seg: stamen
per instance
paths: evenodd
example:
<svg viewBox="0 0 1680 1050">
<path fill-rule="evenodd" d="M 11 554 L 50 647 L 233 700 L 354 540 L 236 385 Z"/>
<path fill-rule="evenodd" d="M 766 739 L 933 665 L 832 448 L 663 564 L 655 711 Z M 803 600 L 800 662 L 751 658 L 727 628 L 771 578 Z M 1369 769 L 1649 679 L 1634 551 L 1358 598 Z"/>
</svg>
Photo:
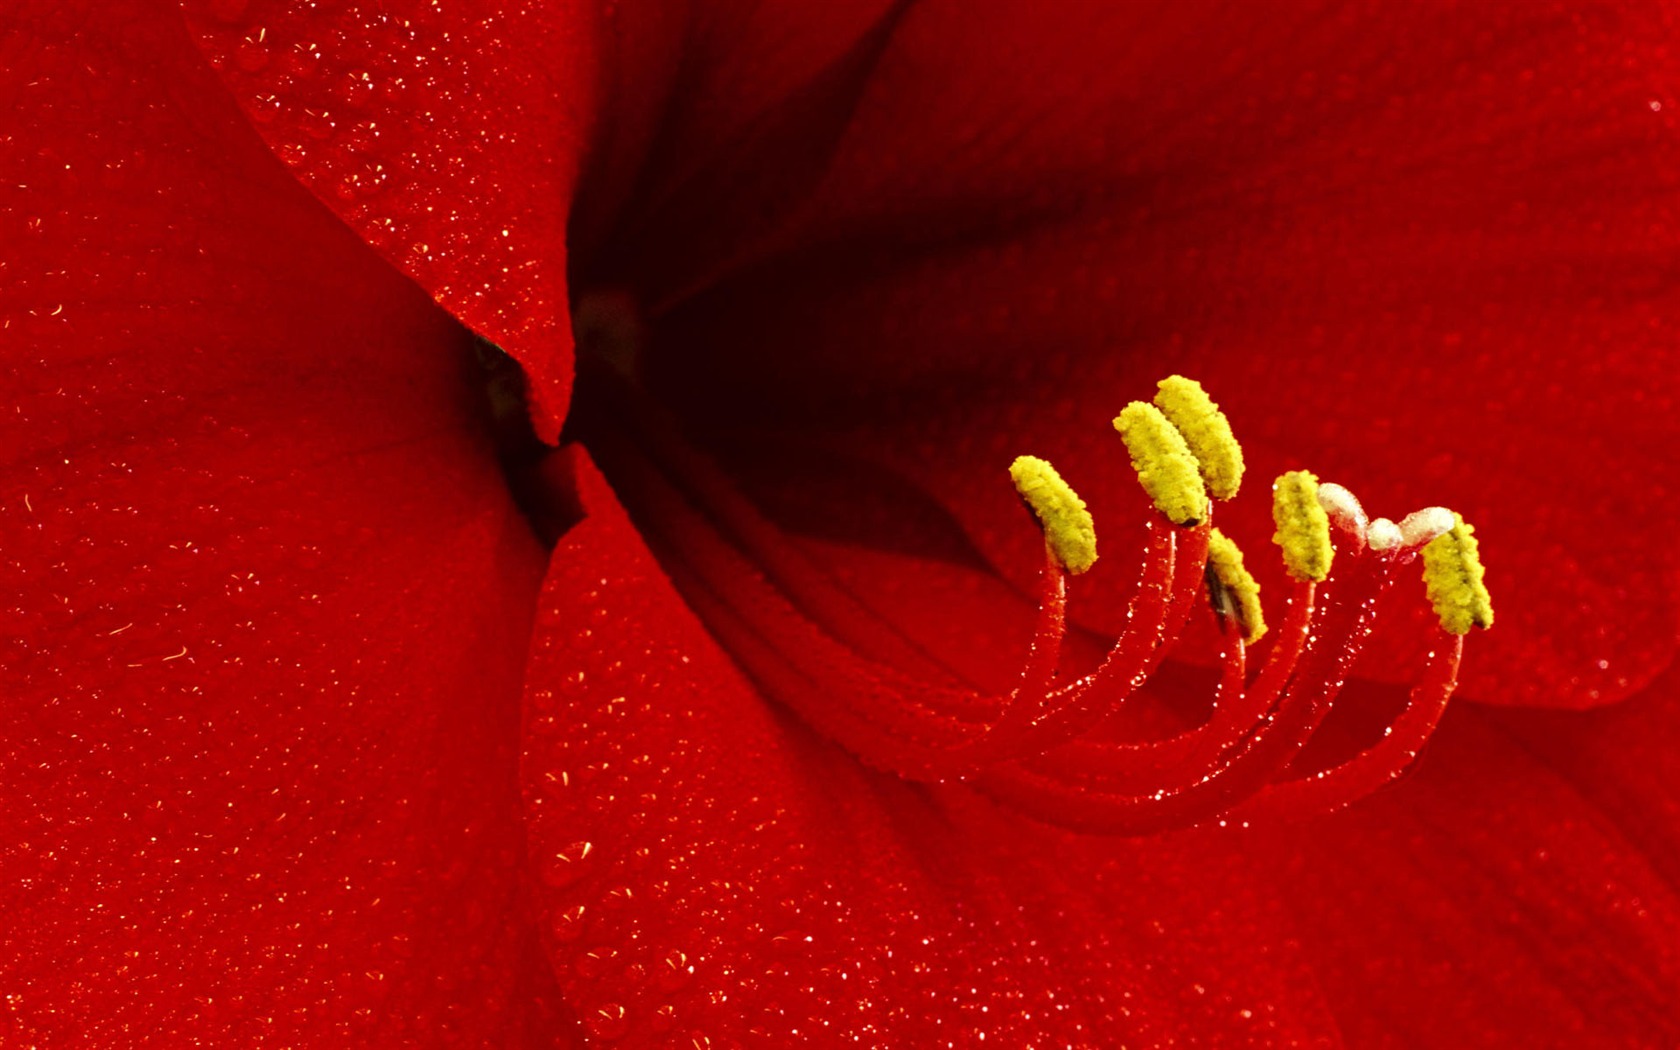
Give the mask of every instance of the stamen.
<svg viewBox="0 0 1680 1050">
<path fill-rule="evenodd" d="M 1259 585 L 1244 566 L 1241 550 L 1218 529 L 1210 530 L 1208 573 L 1215 608 L 1223 620 L 1234 620 L 1244 631 L 1244 642 L 1251 646 L 1267 632 L 1259 596 Z"/>
<path fill-rule="evenodd" d="M 1075 575 L 1087 572 L 1097 559 L 1094 522 L 1084 502 L 1062 478 L 1051 464 L 1037 457 L 1022 455 L 1011 464 L 1010 474 L 1019 494 L 1042 524 L 1047 545 L 1062 568 Z"/>
<path fill-rule="evenodd" d="M 1487 628 L 1494 622 L 1491 599 L 1484 583 L 1484 573 L 1473 528 L 1454 512 L 1452 527 L 1432 540 L 1423 550 L 1427 593 L 1444 629 L 1456 635 L 1466 634 L 1472 626 Z"/>
<path fill-rule="evenodd" d="M 1163 515 L 1146 521 L 1148 539 L 1124 628 L 1096 669 L 1082 674 L 1063 670 L 1069 579 L 1086 574 L 1096 560 L 1094 523 L 1087 507 L 1047 461 L 1022 455 L 1009 466 L 1016 489 L 1041 526 L 1044 543 L 1035 625 L 1012 688 L 1001 694 L 980 690 L 902 631 L 795 544 L 679 433 L 616 362 L 587 361 L 608 395 L 582 399 L 574 420 L 686 599 L 760 688 L 871 765 L 920 782 L 966 781 L 1042 820 L 1093 831 L 1127 834 L 1344 804 L 1397 776 L 1431 733 L 1453 689 L 1461 637 L 1442 635 L 1408 706 L 1382 741 L 1343 767 L 1280 784 L 1328 714 L 1375 619 L 1378 595 L 1422 547 L 1429 593 L 1448 631 L 1492 622 L 1471 528 L 1435 507 L 1395 523 L 1369 519 L 1350 491 L 1297 470 L 1274 484 L 1276 535 L 1291 582 L 1281 623 L 1268 635 L 1259 590 L 1236 544 L 1212 526 L 1210 497 L 1233 493 L 1243 467 L 1227 423 L 1199 385 L 1176 376 L 1161 383 L 1157 406 L 1132 401 L 1115 421 L 1144 488 Z M 1119 715 L 1146 687 L 1205 594 L 1225 625 L 1223 666 L 1208 718 L 1163 740 L 1129 740 Z M 1250 644 L 1268 643 L 1258 674 L 1249 682 Z"/>
<path fill-rule="evenodd" d="M 1329 532 L 1329 518 L 1318 497 L 1317 477 L 1308 471 L 1291 471 L 1279 477 L 1273 487 L 1273 514 L 1277 530 L 1272 539 L 1281 547 L 1286 570 L 1293 579 L 1323 581 L 1329 573 L 1333 555 Z"/>
<path fill-rule="evenodd" d="M 1197 381 L 1174 375 L 1160 381 L 1154 404 L 1181 434 L 1198 463 L 1200 473 L 1210 494 L 1216 499 L 1229 500 L 1237 494 L 1244 471 L 1244 459 L 1228 420 Z"/>
<path fill-rule="evenodd" d="M 1181 546 L 1179 530 L 1151 521 L 1145 573 L 1127 611 L 1127 627 L 1096 672 L 1042 699 L 1031 720 L 1022 720 L 1017 713 L 1027 709 L 1014 704 L 999 722 L 1021 730 L 1013 757 L 1039 753 L 1076 738 L 1125 703 L 1147 679 L 1181 630 L 1186 592 L 1184 565 L 1194 563 L 1198 577 L 1206 547 L 1197 548 L 1193 538 L 1206 534 L 1197 529 L 1188 534 L 1190 541 Z M 989 753 L 998 754 L 994 745 Z"/>
<path fill-rule="evenodd" d="M 1310 638 L 1304 664 L 1271 714 L 1251 727 L 1251 733 L 1210 767 L 1177 768 L 1151 788 L 1137 787 L 1131 776 L 1091 772 L 1088 764 L 1064 761 L 1068 747 L 1025 764 L 1007 764 L 981 780 L 985 791 L 1041 819 L 1091 832 L 1136 835 L 1217 819 L 1264 788 L 1268 781 L 1300 754 L 1327 714 L 1373 625 L 1378 597 L 1392 580 L 1388 559 L 1364 558 L 1337 571 L 1345 577 Z M 1167 741 L 1141 748 L 1174 748 L 1178 741 Z M 1240 639 L 1232 638 L 1227 645 L 1241 646 Z"/>
<path fill-rule="evenodd" d="M 1298 780 L 1271 785 L 1246 804 L 1235 809 L 1232 815 L 1245 821 L 1301 813 L 1328 812 L 1347 806 L 1397 778 L 1410 766 L 1439 723 L 1454 690 L 1464 637 L 1441 632 L 1428 655 L 1425 674 L 1410 692 L 1405 708 L 1385 731 L 1380 741 L 1354 758 L 1337 766 Z"/>
<path fill-rule="evenodd" d="M 1196 525 L 1208 515 L 1208 500 L 1198 463 L 1182 435 L 1159 409 L 1148 403 L 1133 401 L 1114 419 L 1113 424 L 1124 440 L 1140 482 L 1159 510 L 1178 525 Z"/>
</svg>

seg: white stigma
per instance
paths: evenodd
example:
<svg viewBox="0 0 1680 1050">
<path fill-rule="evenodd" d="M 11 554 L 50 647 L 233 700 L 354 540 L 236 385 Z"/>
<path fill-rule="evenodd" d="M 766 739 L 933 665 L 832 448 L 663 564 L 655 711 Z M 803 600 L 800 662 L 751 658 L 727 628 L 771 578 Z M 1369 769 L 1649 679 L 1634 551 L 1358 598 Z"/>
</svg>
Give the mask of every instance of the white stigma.
<svg viewBox="0 0 1680 1050">
<path fill-rule="evenodd" d="M 1378 518 L 1371 522 L 1366 534 L 1367 542 L 1371 549 L 1377 551 L 1389 550 L 1403 543 L 1403 534 L 1401 528 L 1388 518 Z"/>
<path fill-rule="evenodd" d="M 1317 489 L 1317 497 L 1320 505 L 1337 526 L 1357 536 L 1365 535 L 1367 528 L 1367 515 L 1359 501 L 1348 488 L 1334 483 L 1320 483 Z"/>
<path fill-rule="evenodd" d="M 1421 547 L 1454 528 L 1456 522 L 1453 512 L 1443 507 L 1435 506 L 1415 511 L 1401 521 L 1399 528 L 1403 544 L 1407 547 Z"/>
</svg>

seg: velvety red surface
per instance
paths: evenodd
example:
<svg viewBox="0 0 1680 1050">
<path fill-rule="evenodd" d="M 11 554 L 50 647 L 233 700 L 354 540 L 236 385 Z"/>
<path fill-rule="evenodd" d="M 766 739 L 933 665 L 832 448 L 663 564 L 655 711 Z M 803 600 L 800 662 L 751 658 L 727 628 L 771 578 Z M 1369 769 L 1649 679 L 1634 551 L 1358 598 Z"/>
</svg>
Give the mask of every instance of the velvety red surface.
<svg viewBox="0 0 1680 1050">
<path fill-rule="evenodd" d="M 3 620 L 0 1032 L 21 1045 L 1041 1045 L 1668 1046 L 1680 1039 L 1680 792 L 1669 766 L 1676 740 L 1673 508 L 1675 108 L 1668 14 L 1659 7 L 1134 5 L 1044 13 L 1016 5 L 556 5 L 487 18 L 477 4 L 310 8 L 214 0 L 179 16 L 144 5 L 25 5 L 0 15 L 4 222 Z M 597 288 L 627 288 L 645 311 L 645 387 L 796 548 L 847 581 L 875 611 L 981 681 L 1016 662 L 1036 545 L 1001 477 L 1016 451 L 1052 457 L 1096 509 L 1105 563 L 1075 594 L 1082 625 L 1111 629 L 1134 566 L 1135 496 L 1107 417 L 1170 370 L 1199 376 L 1230 413 L 1257 474 L 1223 522 L 1266 565 L 1265 478 L 1296 464 L 1353 487 L 1376 514 L 1447 502 L 1478 524 L 1501 620 L 1468 646 L 1464 695 L 1449 715 L 1414 776 L 1341 814 L 1282 826 L 1106 840 L 1040 827 L 959 787 L 917 788 L 867 769 L 758 693 L 673 588 L 614 483 L 574 444 L 548 464 L 586 515 L 547 556 L 511 500 L 492 443 L 469 328 L 502 345 L 528 368 L 538 432 L 558 432 L 572 381 L 568 302 Z M 1397 596 L 1360 710 L 1379 711 L 1410 668 L 1416 591 Z M 1201 681 L 1174 664 L 1167 691 Z"/>
<path fill-rule="evenodd" d="M 524 838 L 515 770 L 522 670 L 545 555 L 509 499 L 489 443 L 465 330 L 328 215 L 270 155 L 201 61 L 179 20 L 106 7 L 78 14 L 50 4 L 4 16 L 6 270 L 0 298 L 4 329 L 3 574 L 4 701 L 0 706 L 0 899 L 8 918 L 0 935 L 1 1044 L 23 1046 L 479 1045 L 528 1030 L 532 1002 L 553 979 L 524 918 Z"/>
</svg>

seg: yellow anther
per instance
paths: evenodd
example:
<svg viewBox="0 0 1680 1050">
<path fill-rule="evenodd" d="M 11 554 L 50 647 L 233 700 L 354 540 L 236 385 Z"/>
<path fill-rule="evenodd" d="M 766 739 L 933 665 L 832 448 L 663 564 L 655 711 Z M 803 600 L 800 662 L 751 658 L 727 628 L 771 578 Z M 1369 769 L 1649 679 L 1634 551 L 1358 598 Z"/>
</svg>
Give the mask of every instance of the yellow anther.
<svg viewBox="0 0 1680 1050">
<path fill-rule="evenodd" d="M 1466 634 L 1473 625 L 1484 628 L 1492 626 L 1493 614 L 1490 595 L 1484 584 L 1484 570 L 1480 560 L 1473 528 L 1455 513 L 1454 526 L 1423 547 L 1424 577 L 1428 595 L 1444 629 L 1455 634 Z"/>
<path fill-rule="evenodd" d="M 1273 487 L 1273 514 L 1277 529 L 1273 539 L 1280 545 L 1285 566 L 1291 578 L 1302 581 L 1321 581 L 1329 574 L 1333 552 L 1330 539 L 1328 515 L 1317 497 L 1317 477 L 1308 471 L 1292 471 L 1279 476 Z"/>
<path fill-rule="evenodd" d="M 1207 513 L 1207 495 L 1196 461 L 1183 436 L 1159 409 L 1148 403 L 1133 401 L 1112 422 L 1125 442 L 1142 485 L 1160 511 L 1177 525 L 1196 525 Z"/>
<path fill-rule="evenodd" d="M 1197 381 L 1175 375 L 1160 381 L 1154 404 L 1181 434 L 1197 461 L 1200 474 L 1211 496 L 1222 500 L 1232 498 L 1238 491 L 1244 470 L 1243 454 L 1226 417 Z"/>
<path fill-rule="evenodd" d="M 1039 520 L 1051 552 L 1066 571 L 1076 575 L 1087 571 L 1097 558 L 1094 522 L 1083 501 L 1062 478 L 1050 463 L 1037 457 L 1024 455 L 1016 458 L 1010 467 L 1010 474 L 1020 496 Z"/>
<path fill-rule="evenodd" d="M 1209 532 L 1209 558 L 1208 565 L 1210 590 L 1216 610 L 1223 617 L 1236 620 L 1245 632 L 1245 642 L 1252 644 L 1261 638 L 1266 632 L 1258 584 L 1244 566 L 1241 550 L 1216 527 Z"/>
</svg>

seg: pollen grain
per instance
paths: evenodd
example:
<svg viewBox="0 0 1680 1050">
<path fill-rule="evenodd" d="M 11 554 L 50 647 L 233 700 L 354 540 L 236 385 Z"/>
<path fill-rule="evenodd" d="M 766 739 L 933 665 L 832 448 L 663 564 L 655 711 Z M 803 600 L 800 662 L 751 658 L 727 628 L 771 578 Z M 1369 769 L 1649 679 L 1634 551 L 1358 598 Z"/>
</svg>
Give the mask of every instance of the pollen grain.
<svg viewBox="0 0 1680 1050">
<path fill-rule="evenodd" d="M 1273 487 L 1273 515 L 1277 530 L 1273 538 L 1282 550 L 1282 557 L 1289 576 L 1300 581 L 1322 581 L 1329 575 L 1333 554 L 1329 531 L 1329 518 L 1317 496 L 1318 480 L 1311 472 L 1298 470 L 1285 473 L 1278 478 Z"/>
<path fill-rule="evenodd" d="M 1097 558 L 1094 522 L 1084 502 L 1064 480 L 1049 462 L 1035 456 L 1023 455 L 1014 459 L 1009 471 L 1018 493 L 1039 520 L 1051 551 L 1064 569 L 1072 575 L 1082 574 L 1092 566 Z"/>
<path fill-rule="evenodd" d="M 1207 394 L 1199 382 L 1175 374 L 1160 381 L 1154 404 L 1181 434 L 1198 463 L 1200 473 L 1210 494 L 1216 499 L 1229 500 L 1237 494 L 1244 472 L 1244 462 L 1241 448 L 1225 415 Z"/>
<path fill-rule="evenodd" d="M 1494 622 L 1491 598 L 1484 582 L 1484 573 L 1473 528 L 1455 513 L 1453 527 L 1430 542 L 1423 549 L 1424 577 L 1428 595 L 1444 629 L 1454 634 L 1465 635 L 1472 626 L 1487 628 Z"/>
<path fill-rule="evenodd" d="M 1216 610 L 1223 616 L 1234 619 L 1244 629 L 1244 641 L 1250 645 L 1259 640 L 1267 631 L 1259 596 L 1259 585 L 1245 567 L 1240 549 L 1216 527 L 1209 534 L 1209 583 L 1214 592 Z"/>
<path fill-rule="evenodd" d="M 1144 402 L 1132 401 L 1114 419 L 1113 424 L 1124 440 L 1140 482 L 1159 510 L 1177 525 L 1196 525 L 1206 516 L 1208 507 L 1207 494 L 1196 458 L 1180 432 L 1157 407 Z"/>
</svg>

